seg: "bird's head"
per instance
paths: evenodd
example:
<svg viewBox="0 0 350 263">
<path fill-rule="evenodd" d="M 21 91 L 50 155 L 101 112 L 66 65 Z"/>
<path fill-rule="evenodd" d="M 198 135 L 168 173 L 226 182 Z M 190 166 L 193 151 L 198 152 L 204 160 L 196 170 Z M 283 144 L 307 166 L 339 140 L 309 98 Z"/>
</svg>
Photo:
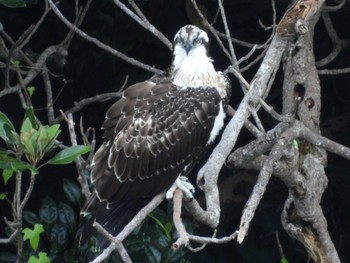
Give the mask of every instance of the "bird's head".
<svg viewBox="0 0 350 263">
<path fill-rule="evenodd" d="M 174 59 L 173 64 L 175 67 L 180 67 L 181 63 L 185 60 L 196 60 L 194 61 L 209 60 L 208 53 L 209 39 L 207 33 L 195 26 L 191 25 L 188 25 L 181 28 L 177 33 L 174 38 L 173 45 L 173 51 Z"/>
</svg>

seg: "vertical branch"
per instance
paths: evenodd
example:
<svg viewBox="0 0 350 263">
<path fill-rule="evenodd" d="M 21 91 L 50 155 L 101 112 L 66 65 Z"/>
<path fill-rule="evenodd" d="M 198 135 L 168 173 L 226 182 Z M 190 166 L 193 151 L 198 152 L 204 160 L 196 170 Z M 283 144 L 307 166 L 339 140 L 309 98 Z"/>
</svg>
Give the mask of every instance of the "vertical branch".
<svg viewBox="0 0 350 263">
<path fill-rule="evenodd" d="M 89 187 L 87 180 L 87 179 L 84 174 L 84 167 L 86 167 L 85 160 L 81 157 L 75 158 L 75 162 L 78 174 L 78 179 L 77 179 L 82 189 L 82 192 L 86 199 L 90 196 L 91 193 Z M 77 146 L 77 143 L 75 130 L 74 125 L 75 125 L 72 114 L 68 114 L 68 116 L 67 116 L 62 112 L 64 111 L 60 111 L 66 122 L 68 126 L 68 129 L 72 146 Z"/>
<path fill-rule="evenodd" d="M 49 77 L 48 70 L 46 64 L 47 63 L 44 63 L 43 68 L 43 80 L 46 94 L 46 98 L 47 104 L 46 102 L 47 113 L 49 124 L 53 124 L 55 119 L 54 114 L 53 102 L 53 98 L 51 82 Z"/>
<path fill-rule="evenodd" d="M 298 191 L 297 186 L 289 186 L 291 189 L 285 205 L 282 217 L 282 224 L 289 235 L 298 240 L 303 244 L 309 255 L 316 262 L 340 262 L 338 255 L 332 242 L 327 229 L 327 224 L 321 208 L 320 203 L 323 193 L 327 185 L 327 178 L 325 174 L 324 167 L 326 163 L 326 152 L 321 148 L 311 145 L 306 141 L 301 141 L 298 146 L 299 152 L 298 162 L 294 166 L 295 171 L 291 175 L 294 181 L 303 185 L 303 191 Z M 312 39 L 313 39 L 314 27 L 320 16 L 319 2 L 307 1 L 309 5 L 302 5 L 303 9 L 300 10 L 301 18 L 305 18 L 309 17 L 308 25 L 301 23 L 302 28 L 307 29 L 304 34 L 298 36 L 297 40 L 293 43 L 289 43 L 285 56 L 284 63 L 285 74 L 283 100 L 283 112 L 291 114 L 300 120 L 304 125 L 317 134 L 320 132 L 320 126 L 321 93 L 320 82 L 316 70 Z M 296 174 L 301 174 L 303 177 L 295 178 Z M 296 1 L 296 7 L 300 1 Z M 296 17 L 290 16 L 298 21 Z M 307 13 L 308 9 L 311 14 Z"/>
<path fill-rule="evenodd" d="M 225 30 L 226 36 L 228 43 L 229 49 L 231 54 L 230 58 L 232 66 L 233 66 L 237 71 L 239 66 L 238 64 L 236 55 L 234 51 L 233 45 L 231 40 L 230 31 L 227 24 L 227 21 L 224 8 L 222 2 L 222 0 L 218 0 L 219 7 L 221 15 Z"/>
<path fill-rule="evenodd" d="M 265 92 L 271 79 L 279 67 L 280 61 L 288 40 L 277 35 L 273 40 L 262 63 L 251 84 L 250 83 L 251 89 L 247 92 L 235 114 L 226 127 L 223 133 L 221 140 L 212 153 L 207 163 L 200 170 L 197 177 L 197 183 L 202 186 L 205 193 L 207 205 L 207 213 L 213 214 L 211 224 L 214 225 L 219 222 L 220 213 L 219 196 L 218 197 L 217 181 L 219 173 L 227 157 L 232 150 L 235 144 L 241 129 L 250 114 L 250 108 L 257 106 L 261 97 Z"/>
<path fill-rule="evenodd" d="M 17 256 L 16 263 L 19 263 L 21 258 L 23 246 L 23 240 L 21 234 L 21 222 L 20 215 L 19 216 L 18 212 L 20 209 L 21 192 L 22 184 L 22 172 L 17 172 L 16 175 L 16 188 L 14 196 L 13 207 L 13 215 L 14 221 L 16 224 L 16 228 L 20 230 L 19 231 L 17 237 Z"/>
</svg>

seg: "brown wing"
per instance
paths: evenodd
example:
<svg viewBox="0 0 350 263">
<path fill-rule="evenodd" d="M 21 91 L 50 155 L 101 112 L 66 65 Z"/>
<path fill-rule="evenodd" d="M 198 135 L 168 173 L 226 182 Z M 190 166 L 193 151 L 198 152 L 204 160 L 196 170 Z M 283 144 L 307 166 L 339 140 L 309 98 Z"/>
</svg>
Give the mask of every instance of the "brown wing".
<svg viewBox="0 0 350 263">
<path fill-rule="evenodd" d="M 165 80 L 156 84 L 150 81 L 139 83 L 128 88 L 124 93 L 123 97 L 108 110 L 106 119 L 103 125 L 105 141 L 95 155 L 92 168 L 91 176 L 96 185 L 96 192 L 100 200 L 105 200 L 110 203 L 142 197 L 150 197 L 170 187 L 186 166 L 192 163 L 205 150 L 215 119 L 219 112 L 221 99 L 219 94 L 215 88 L 190 88 L 180 89 L 172 85 L 170 81 Z"/>
</svg>

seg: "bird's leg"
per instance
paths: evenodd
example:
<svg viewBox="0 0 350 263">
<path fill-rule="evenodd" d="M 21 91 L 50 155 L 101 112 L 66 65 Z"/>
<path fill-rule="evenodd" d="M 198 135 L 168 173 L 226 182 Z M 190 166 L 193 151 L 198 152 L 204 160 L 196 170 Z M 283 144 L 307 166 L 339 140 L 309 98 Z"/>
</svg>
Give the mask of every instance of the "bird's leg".
<svg viewBox="0 0 350 263">
<path fill-rule="evenodd" d="M 191 183 L 189 182 L 187 177 L 185 176 L 179 176 L 174 183 L 166 193 L 166 198 L 168 199 L 172 199 L 175 191 L 178 188 L 182 190 L 186 199 L 193 199 L 193 194 L 195 191 L 195 189 Z"/>
</svg>

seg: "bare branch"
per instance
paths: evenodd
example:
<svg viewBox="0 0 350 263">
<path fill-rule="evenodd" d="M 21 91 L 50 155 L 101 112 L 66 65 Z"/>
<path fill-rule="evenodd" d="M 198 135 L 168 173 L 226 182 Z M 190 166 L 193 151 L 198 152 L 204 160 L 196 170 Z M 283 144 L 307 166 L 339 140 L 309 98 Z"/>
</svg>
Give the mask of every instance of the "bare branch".
<svg viewBox="0 0 350 263">
<path fill-rule="evenodd" d="M 114 98 L 118 98 L 121 96 L 121 92 L 110 92 L 112 93 L 107 93 L 99 94 L 95 96 L 88 98 L 83 99 L 80 101 L 75 103 L 75 106 L 68 110 L 64 112 L 67 116 L 67 114 L 72 114 L 77 112 L 86 106 L 93 103 L 97 102 L 101 102 Z M 64 119 L 61 115 L 54 120 L 55 123 L 61 122 Z"/>
<path fill-rule="evenodd" d="M 21 49 L 29 42 L 31 38 L 37 30 L 42 23 L 49 12 L 50 10 L 45 0 L 45 9 L 43 13 L 36 24 L 30 30 L 28 34 L 18 46 L 19 49 Z"/>
<path fill-rule="evenodd" d="M 250 113 L 250 108 L 257 105 L 260 97 L 264 94 L 271 76 L 278 69 L 282 54 L 287 43 L 286 39 L 283 39 L 276 36 L 273 40 L 261 65 L 251 84 L 251 88 L 244 97 L 234 116 L 224 130 L 221 141 L 215 148 L 206 164 L 200 170 L 197 177 L 197 183 L 204 189 L 207 203 L 207 213 L 213 213 L 216 215 L 212 220 L 207 222 L 210 225 L 215 226 L 219 219 L 220 212 L 218 196 L 218 190 L 216 184 L 218 175 L 227 157 L 235 145 L 238 135 L 243 125 Z"/>
<path fill-rule="evenodd" d="M 172 43 L 159 31 L 150 23 L 141 11 L 133 0 L 129 0 L 130 5 L 132 6 L 138 15 L 138 16 L 129 9 L 122 3 L 118 0 L 113 0 L 116 5 L 122 10 L 130 17 L 137 22 L 137 23 L 150 32 L 154 35 L 162 42 L 167 46 L 169 50 L 172 50 Z"/>
<path fill-rule="evenodd" d="M 231 56 L 230 57 L 231 63 L 234 68 L 239 69 L 239 65 L 238 64 L 237 59 L 231 40 L 230 31 L 227 24 L 227 21 L 224 8 L 222 2 L 222 0 L 218 0 L 218 3 L 221 15 L 225 30 L 226 37 L 227 39 L 230 52 Z"/>
<path fill-rule="evenodd" d="M 323 11 L 332 12 L 333 12 L 337 11 L 343 7 L 346 2 L 346 0 L 341 0 L 337 5 L 333 6 L 331 6 L 323 5 L 322 8 Z"/>
<path fill-rule="evenodd" d="M 328 34 L 334 46 L 333 49 L 330 54 L 326 57 L 316 62 L 316 66 L 319 67 L 323 66 L 329 63 L 335 59 L 342 50 L 348 46 L 349 46 L 350 42 L 349 40 L 341 40 L 338 35 L 333 25 L 330 17 L 329 12 L 324 11 L 323 13 L 322 11 L 322 17 Z"/>
<path fill-rule="evenodd" d="M 19 231 L 19 229 L 16 229 L 11 235 L 9 238 L 0 238 L 0 244 L 7 244 L 13 242 Z"/>
<path fill-rule="evenodd" d="M 43 51 L 34 65 L 23 80 L 23 85 L 27 85 L 37 76 L 39 72 L 41 72 L 43 64 L 46 62 L 47 58 L 53 54 L 53 53 L 58 52 L 59 46 L 50 46 Z M 11 87 L 10 87 L 1 91 L 0 92 L 0 98 L 6 95 L 17 92 L 21 89 L 21 83 L 20 83 L 15 86 Z"/>
<path fill-rule="evenodd" d="M 340 69 L 327 69 L 317 70 L 317 73 L 320 75 L 332 75 L 349 74 L 350 72 L 350 67 L 346 68 Z"/>
<path fill-rule="evenodd" d="M 173 210 L 173 219 L 174 225 L 179 235 L 179 236 L 175 243 L 172 244 L 172 250 L 176 250 L 182 246 L 184 246 L 183 245 L 187 247 L 189 243 L 189 239 L 188 234 L 183 224 L 181 217 L 182 204 L 183 194 L 182 190 L 178 188 L 178 189 L 175 190 L 173 197 L 173 203 L 174 201 Z"/>
<path fill-rule="evenodd" d="M 122 242 L 147 216 L 150 212 L 151 212 L 163 201 L 165 197 L 165 192 L 162 192 L 154 197 L 144 208 L 140 210 L 136 216 L 131 220 L 129 224 L 125 226 L 123 230 L 119 233 L 117 237 L 113 237 L 113 241 L 97 258 L 96 257 L 92 263 L 99 263 L 101 262 L 109 256 L 116 248 L 118 243 Z"/>
<path fill-rule="evenodd" d="M 47 67 L 45 62 L 43 65 L 43 79 L 45 90 L 46 95 L 46 99 L 47 103 L 46 102 L 48 120 L 49 124 L 53 124 L 55 119 L 54 114 L 53 101 L 52 88 L 50 79 Z"/>
<path fill-rule="evenodd" d="M 262 135 L 263 133 L 252 123 L 248 120 L 246 120 L 245 124 L 244 122 L 244 127 L 256 137 L 258 137 Z M 228 106 L 227 110 L 226 110 L 228 115 L 231 117 L 233 117 L 236 111 L 230 106 Z"/>
<path fill-rule="evenodd" d="M 235 167 L 240 166 L 244 163 L 248 163 L 258 156 L 259 156 L 269 151 L 272 147 L 277 141 L 280 137 L 282 133 L 286 131 L 290 124 L 284 123 L 279 123 L 276 127 L 272 129 L 262 136 L 258 137 L 255 141 L 251 142 L 248 144 L 235 150 L 227 159 L 226 164 L 230 167 Z"/>
<path fill-rule="evenodd" d="M 93 226 L 97 229 L 99 233 L 100 233 L 114 244 L 120 256 L 124 263 L 132 263 L 132 261 L 125 248 L 121 241 L 116 241 L 114 237 L 107 231 L 97 222 L 94 222 Z"/>
<path fill-rule="evenodd" d="M 189 234 L 189 239 L 198 243 L 207 243 L 220 244 L 227 243 L 237 238 L 237 231 L 235 232 L 229 236 L 224 237 L 220 238 L 208 237 L 201 237 Z"/>
<path fill-rule="evenodd" d="M 99 41 L 99 40 L 88 35 L 84 32 L 68 21 L 63 15 L 52 1 L 53 0 L 48 0 L 48 2 L 50 6 L 54 12 L 66 26 L 72 30 L 81 37 L 86 40 L 94 44 L 98 47 L 104 50 L 121 59 L 130 64 L 143 69 L 150 72 L 158 74 L 160 74 L 164 72 L 160 70 L 129 57 L 122 53 Z"/>
<path fill-rule="evenodd" d="M 86 199 L 90 196 L 91 192 L 90 193 L 89 186 L 87 180 L 87 179 L 84 174 L 84 168 L 86 167 L 86 163 L 84 159 L 80 156 L 74 160 L 77 169 L 78 175 L 78 179 L 77 179 L 82 189 L 82 192 Z M 72 146 L 77 146 L 77 143 L 75 130 L 74 125 L 75 125 L 72 114 L 68 114 L 68 116 L 67 116 L 61 111 L 60 111 L 62 116 L 63 116 L 68 126 L 68 129 Z"/>
<path fill-rule="evenodd" d="M 220 46 L 222 50 L 231 62 L 232 59 L 231 56 L 229 52 L 223 44 L 217 33 L 217 30 L 213 28 L 214 27 L 210 24 L 202 13 L 197 4 L 195 0 L 191 0 L 192 3 L 196 11 L 202 20 L 204 25 L 207 27 L 214 36 Z"/>
<path fill-rule="evenodd" d="M 264 164 L 259 174 L 258 179 L 248 200 L 243 211 L 240 224 L 237 240 L 241 244 L 247 234 L 249 227 L 251 221 L 254 216 L 256 209 L 265 191 L 270 178 L 272 174 L 275 162 L 279 160 L 282 156 L 285 145 L 290 144 L 290 139 L 282 135 L 278 142 L 273 147 L 270 153 L 269 157 Z"/>
</svg>

